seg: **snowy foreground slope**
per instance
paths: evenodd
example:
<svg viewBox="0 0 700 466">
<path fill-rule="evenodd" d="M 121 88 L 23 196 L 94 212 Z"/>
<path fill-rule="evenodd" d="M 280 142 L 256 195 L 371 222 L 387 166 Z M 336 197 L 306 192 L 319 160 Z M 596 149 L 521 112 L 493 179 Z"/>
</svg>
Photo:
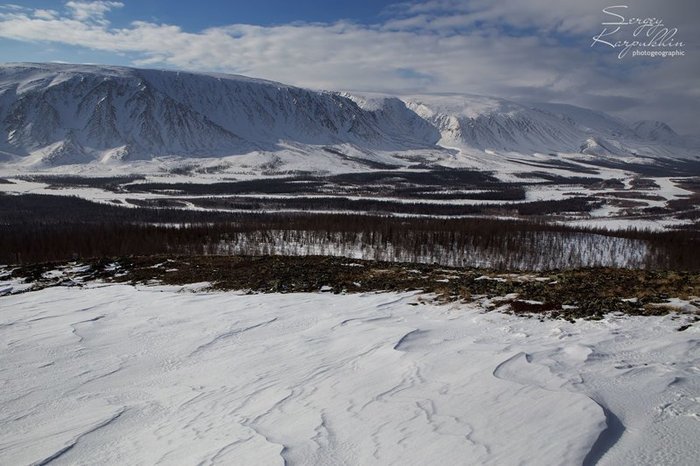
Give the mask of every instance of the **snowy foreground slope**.
<svg viewBox="0 0 700 466">
<path fill-rule="evenodd" d="M 582 157 L 628 159 L 651 163 L 647 158 L 697 158 L 697 148 L 693 140 L 680 136 L 662 122 L 627 123 L 603 113 L 567 105 L 517 103 L 497 98 L 467 95 L 380 96 L 354 95 L 304 89 L 269 81 L 230 75 L 151 70 L 104 66 L 23 63 L 0 65 L 0 163 L 25 169 L 46 169 L 70 165 L 140 165 L 138 170 L 147 170 L 144 161 L 173 157 L 192 160 L 194 164 L 206 164 L 205 159 L 219 160 L 208 164 L 222 170 L 221 160 L 239 169 L 258 164 L 268 168 L 319 170 L 350 164 L 367 167 L 438 163 L 462 163 L 493 168 L 489 159 L 495 155 L 576 154 Z"/>
<path fill-rule="evenodd" d="M 191 293 L 196 287 L 140 287 L 94 284 L 85 288 L 55 287 L 0 298 L 0 351 L 2 382 L 0 394 L 0 464 L 432 464 L 565 464 L 693 464 L 700 443 L 700 360 L 697 325 L 677 332 L 688 317 L 610 317 L 598 322 L 525 319 L 458 305 L 425 304 L 417 294 L 366 294 L 362 295 Z"/>
</svg>

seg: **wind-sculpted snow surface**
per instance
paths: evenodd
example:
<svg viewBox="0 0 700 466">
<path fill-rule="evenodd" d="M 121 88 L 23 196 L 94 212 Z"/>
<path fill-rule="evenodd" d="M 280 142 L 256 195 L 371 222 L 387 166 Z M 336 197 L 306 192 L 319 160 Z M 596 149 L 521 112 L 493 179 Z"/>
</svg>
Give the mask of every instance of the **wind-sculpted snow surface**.
<svg viewBox="0 0 700 466">
<path fill-rule="evenodd" d="M 691 464 L 698 447 L 699 427 L 698 333 L 696 327 L 675 331 L 686 317 L 611 317 L 599 322 L 544 321 L 483 312 L 465 305 L 442 306 L 425 303 L 419 295 L 386 293 L 366 295 L 193 293 L 207 284 L 183 287 L 140 287 L 92 284 L 85 288 L 55 287 L 0 298 L 0 351 L 2 383 L 0 394 L 0 464 L 497 464 Z"/>
</svg>

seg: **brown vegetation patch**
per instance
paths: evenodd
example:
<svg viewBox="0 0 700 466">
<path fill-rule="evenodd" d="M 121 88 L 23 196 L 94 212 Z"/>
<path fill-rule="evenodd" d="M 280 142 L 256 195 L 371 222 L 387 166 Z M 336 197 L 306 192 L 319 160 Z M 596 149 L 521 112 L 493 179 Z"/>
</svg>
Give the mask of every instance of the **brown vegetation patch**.
<svg viewBox="0 0 700 466">
<path fill-rule="evenodd" d="M 673 312 L 672 308 L 663 305 L 670 297 L 688 299 L 700 296 L 700 272 L 645 271 L 607 268 L 583 269 L 552 272 L 545 274 L 497 273 L 493 270 L 452 268 L 432 265 L 378 262 L 319 256 L 294 257 L 276 256 L 193 256 L 187 257 L 147 256 L 93 260 L 86 263 L 91 267 L 78 277 L 82 280 L 102 279 L 106 282 L 184 284 L 210 282 L 215 290 L 243 290 L 251 292 L 317 292 L 322 290 L 341 293 L 421 290 L 442 302 L 471 302 L 475 297 L 496 298 L 515 294 L 517 298 L 504 301 L 515 314 L 532 314 L 557 318 L 602 318 L 605 313 L 614 312 L 636 315 L 655 315 Z M 46 263 L 16 268 L 12 274 L 36 283 L 38 287 L 75 283 L 76 277 L 46 280 L 42 274 L 66 264 Z"/>
</svg>

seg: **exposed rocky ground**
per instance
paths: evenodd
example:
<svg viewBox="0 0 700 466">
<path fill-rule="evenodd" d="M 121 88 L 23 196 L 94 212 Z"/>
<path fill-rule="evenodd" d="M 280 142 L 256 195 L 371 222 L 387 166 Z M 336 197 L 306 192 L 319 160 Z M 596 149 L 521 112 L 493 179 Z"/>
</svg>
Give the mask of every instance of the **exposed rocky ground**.
<svg viewBox="0 0 700 466">
<path fill-rule="evenodd" d="M 618 312 L 633 315 L 657 315 L 680 311 L 697 314 L 700 307 L 700 273 L 602 268 L 554 271 L 538 273 L 513 271 L 509 273 L 483 269 L 442 267 L 435 265 L 361 261 L 338 257 L 307 256 L 303 257 L 269 256 L 252 257 L 230 256 L 199 256 L 183 257 L 150 256 L 103 259 L 78 263 L 47 263 L 7 269 L 0 273 L 0 280 L 10 279 L 14 283 L 24 283 L 21 287 L 6 285 L 0 294 L 7 294 L 53 286 L 79 286 L 88 281 L 100 280 L 108 282 L 180 285 L 205 282 L 204 288 L 245 291 L 251 293 L 278 293 L 311 292 L 345 293 L 423 290 L 425 301 L 436 300 L 443 302 L 479 302 L 485 310 L 495 310 L 519 314 L 572 320 L 578 318 L 601 319 L 605 313 Z"/>
</svg>

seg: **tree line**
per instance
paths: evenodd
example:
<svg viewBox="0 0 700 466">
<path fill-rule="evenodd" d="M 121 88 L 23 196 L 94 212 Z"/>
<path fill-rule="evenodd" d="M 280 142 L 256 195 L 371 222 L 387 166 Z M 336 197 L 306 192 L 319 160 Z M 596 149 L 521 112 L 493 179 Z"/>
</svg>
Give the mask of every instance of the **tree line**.
<svg viewBox="0 0 700 466">
<path fill-rule="evenodd" d="M 249 255 L 282 254 L 293 255 L 316 254 L 408 262 L 424 262 L 458 266 L 480 266 L 501 269 L 524 269 L 535 270 L 606 265 L 650 269 L 700 270 L 700 234 L 693 230 L 658 232 L 629 230 L 615 231 L 555 225 L 537 221 L 502 220 L 491 218 L 439 218 L 346 214 L 211 212 L 164 208 L 129 208 L 60 196 L 27 195 L 23 196 L 0 196 L 0 262 L 10 264 L 86 258 L 162 254 L 192 255 L 213 254 L 238 254 Z"/>
</svg>

